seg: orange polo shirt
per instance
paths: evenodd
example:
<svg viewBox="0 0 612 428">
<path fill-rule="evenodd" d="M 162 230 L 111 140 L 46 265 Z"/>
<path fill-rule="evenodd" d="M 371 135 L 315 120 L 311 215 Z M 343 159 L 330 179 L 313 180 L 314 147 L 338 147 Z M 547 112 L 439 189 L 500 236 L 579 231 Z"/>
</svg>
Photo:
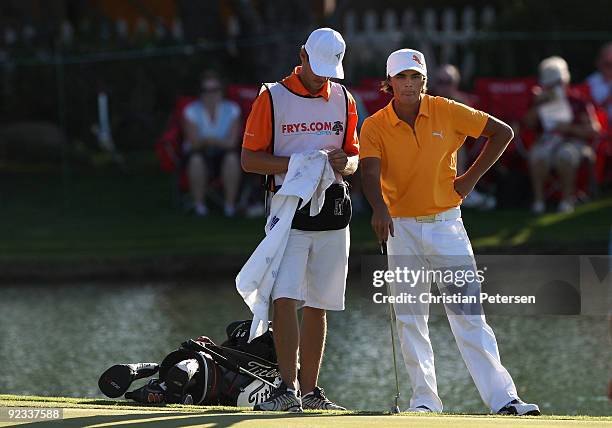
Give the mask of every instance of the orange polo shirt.
<svg viewBox="0 0 612 428">
<path fill-rule="evenodd" d="M 265 93 L 267 89 L 256 98 L 254 102 L 246 123 L 242 147 L 254 151 L 269 151 L 272 140 L 273 133 L 272 124 L 272 108 L 268 94 Z M 348 120 L 346 132 L 346 138 L 344 150 L 348 156 L 358 155 L 359 151 L 359 144 L 356 130 L 358 118 L 356 104 L 354 99 L 351 94 L 347 90 L 348 102 Z M 310 94 L 304 86 L 298 76 L 301 66 L 297 66 L 294 70 L 292 74 L 282 80 L 282 83 L 292 91 L 300 95 L 320 97 L 328 101 L 330 96 L 331 86 L 329 80 L 316 95 Z"/>
<path fill-rule="evenodd" d="M 480 137 L 489 117 L 486 113 L 442 97 L 423 95 L 414 128 L 398 118 L 391 101 L 388 105 L 365 120 L 360 133 L 361 146 L 360 159 L 372 157 L 381 159 L 381 185 L 383 197 L 392 217 L 411 217 L 435 214 L 460 205 L 462 198 L 454 189 L 454 181 L 456 177 L 456 161 L 457 151 L 465 141 L 466 136 Z"/>
</svg>

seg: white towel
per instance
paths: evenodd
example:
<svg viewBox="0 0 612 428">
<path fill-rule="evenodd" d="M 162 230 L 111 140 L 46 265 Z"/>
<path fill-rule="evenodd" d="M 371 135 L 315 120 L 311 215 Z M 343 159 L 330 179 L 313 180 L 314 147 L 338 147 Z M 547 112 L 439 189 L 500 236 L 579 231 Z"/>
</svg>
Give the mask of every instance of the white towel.
<svg viewBox="0 0 612 428">
<path fill-rule="evenodd" d="M 272 199 L 270 212 L 265 228 L 266 236 L 260 243 L 236 277 L 236 288 L 254 315 L 249 338 L 249 342 L 268 330 L 269 303 L 275 279 L 286 248 L 293 218 L 301 197 L 301 208 L 311 201 L 310 215 L 314 216 L 319 213 L 324 203 L 326 189 L 335 181 L 335 174 L 328 161 L 327 154 L 324 150 L 318 150 L 293 154 L 290 159 L 287 173 L 281 188 Z"/>
</svg>

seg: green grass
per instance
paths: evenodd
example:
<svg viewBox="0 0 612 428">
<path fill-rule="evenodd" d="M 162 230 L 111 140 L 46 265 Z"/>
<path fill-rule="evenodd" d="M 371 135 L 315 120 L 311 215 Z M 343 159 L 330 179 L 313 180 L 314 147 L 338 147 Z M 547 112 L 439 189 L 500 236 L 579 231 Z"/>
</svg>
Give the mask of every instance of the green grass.
<svg viewBox="0 0 612 428">
<path fill-rule="evenodd" d="M 85 175 L 69 175 L 65 182 L 58 174 L 8 174 L 0 181 L 0 262 L 50 262 L 105 261 L 157 257 L 238 256 L 242 259 L 248 256 L 263 236 L 263 219 L 227 219 L 217 214 L 203 219 L 186 215 L 173 205 L 171 176 L 151 172 L 123 176 L 118 173 L 98 172 Z M 557 253 L 601 254 L 607 251 L 612 215 L 612 194 L 580 207 L 574 213 L 566 215 L 552 213 L 537 218 L 525 210 L 499 210 L 488 212 L 464 209 L 464 220 L 476 252 Z M 352 222 L 352 250 L 357 254 L 376 251 L 376 244 L 369 223 L 369 216 L 360 216 Z"/>
<path fill-rule="evenodd" d="M 439 427 L 451 425 L 458 428 L 505 427 L 541 427 L 545 426 L 578 427 L 586 426 L 593 427 L 611 426 L 612 416 L 597 417 L 579 416 L 546 415 L 538 417 L 515 417 L 488 415 L 473 415 L 443 414 L 439 415 L 404 413 L 393 415 L 388 413 L 364 411 L 322 412 L 308 411 L 301 415 L 294 415 L 271 412 L 254 412 L 244 408 L 213 406 L 208 407 L 175 405 L 155 406 L 139 405 L 122 401 L 79 398 L 44 397 L 0 395 L 0 415 L 6 416 L 1 407 L 34 407 L 38 408 L 59 407 L 64 409 L 63 419 L 60 426 L 110 426 L 118 423 L 150 427 L 204 426 L 209 427 L 375 427 Z M 3 424 L 7 419 L 0 419 L 0 426 L 9 426 Z"/>
<path fill-rule="evenodd" d="M 577 253 L 589 249 L 604 253 L 612 224 L 612 196 L 608 196 L 577 207 L 574 213 L 568 214 L 549 213 L 541 216 L 534 216 L 525 211 L 498 211 L 491 213 L 487 223 L 482 213 L 473 217 L 467 212 L 466 219 L 468 230 L 472 232 L 472 241 L 476 249 L 485 249 L 489 247 L 524 248 L 539 248 L 555 250 L 569 249 L 571 253 L 572 245 L 576 246 Z M 492 220 L 497 217 L 497 221 Z"/>
</svg>

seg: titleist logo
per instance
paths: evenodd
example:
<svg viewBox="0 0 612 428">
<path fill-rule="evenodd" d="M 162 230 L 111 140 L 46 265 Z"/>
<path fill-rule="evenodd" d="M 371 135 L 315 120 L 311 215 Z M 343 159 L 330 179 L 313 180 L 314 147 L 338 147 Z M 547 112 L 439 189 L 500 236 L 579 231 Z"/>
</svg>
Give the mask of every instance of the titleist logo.
<svg viewBox="0 0 612 428">
<path fill-rule="evenodd" d="M 268 378 L 273 378 L 280 377 L 280 372 L 274 367 L 266 365 L 253 361 L 248 361 L 248 370 L 252 373 L 258 376 Z"/>
<path fill-rule="evenodd" d="M 251 404 L 256 404 L 265 402 L 270 397 L 271 393 L 271 388 L 267 385 L 261 382 L 261 385 L 252 391 L 249 395 L 247 400 Z"/>
</svg>

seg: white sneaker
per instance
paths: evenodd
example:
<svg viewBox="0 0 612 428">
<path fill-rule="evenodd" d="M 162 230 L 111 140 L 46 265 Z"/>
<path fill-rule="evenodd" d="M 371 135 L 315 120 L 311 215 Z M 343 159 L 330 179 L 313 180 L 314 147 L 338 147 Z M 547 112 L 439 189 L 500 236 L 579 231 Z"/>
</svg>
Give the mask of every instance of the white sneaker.
<svg viewBox="0 0 612 428">
<path fill-rule="evenodd" d="M 526 403 L 519 399 L 514 399 L 499 410 L 496 414 L 503 415 L 528 416 L 539 416 L 541 413 L 538 405 Z"/>
<path fill-rule="evenodd" d="M 204 217 L 208 215 L 209 211 L 206 205 L 200 204 L 196 204 L 194 207 L 194 212 L 196 216 L 200 217 Z"/>
<path fill-rule="evenodd" d="M 307 394 L 302 397 L 302 405 L 304 409 L 315 410 L 334 410 L 343 411 L 347 409 L 338 405 L 330 400 L 326 397 L 323 389 L 316 386 L 313 391 Z"/>
<path fill-rule="evenodd" d="M 299 413 L 303 412 L 302 403 L 300 398 L 295 391 L 289 391 L 283 382 L 276 391 L 274 391 L 267 401 L 255 405 L 253 410 L 258 411 L 282 411 L 295 413 Z"/>
<path fill-rule="evenodd" d="M 227 204 L 225 204 L 224 209 L 224 213 L 225 217 L 231 218 L 236 216 L 236 210 L 235 206 Z"/>
<path fill-rule="evenodd" d="M 496 197 L 491 195 L 487 195 L 485 199 L 485 201 L 482 207 L 482 209 L 487 211 L 495 208 L 497 203 Z"/>
<path fill-rule="evenodd" d="M 265 208 L 263 203 L 255 203 L 257 204 L 250 205 L 246 210 L 245 215 L 247 218 L 264 217 L 265 215 Z"/>
<path fill-rule="evenodd" d="M 570 213 L 574 211 L 574 206 L 573 202 L 566 200 L 562 200 L 559 204 L 558 208 L 558 212 L 561 213 Z"/>
<path fill-rule="evenodd" d="M 531 209 L 532 213 L 536 214 L 540 214 L 544 213 L 546 207 L 543 201 L 535 201 L 532 205 Z"/>
</svg>

